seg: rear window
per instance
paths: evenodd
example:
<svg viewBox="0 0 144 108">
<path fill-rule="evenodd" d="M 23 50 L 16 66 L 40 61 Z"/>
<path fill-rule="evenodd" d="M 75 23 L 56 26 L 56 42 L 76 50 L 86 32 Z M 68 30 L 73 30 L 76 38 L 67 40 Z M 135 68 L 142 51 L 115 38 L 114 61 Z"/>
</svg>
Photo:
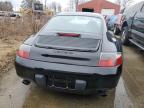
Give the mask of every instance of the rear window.
<svg viewBox="0 0 144 108">
<path fill-rule="evenodd" d="M 41 32 L 40 34 L 42 35 L 46 35 L 49 31 L 67 32 L 85 33 L 91 33 L 98 34 L 102 34 L 102 19 L 95 17 L 79 16 L 55 16 L 57 17 L 52 18 Z"/>
<path fill-rule="evenodd" d="M 37 42 L 36 43 L 37 46 L 41 47 L 45 47 L 52 48 L 50 47 L 55 48 L 55 47 L 58 48 L 63 48 L 71 50 L 76 49 L 91 50 L 96 49 L 98 46 L 100 41 L 98 39 L 86 38 L 77 38 L 73 37 L 57 36 L 48 36 L 44 35 L 46 36 L 40 36 Z"/>
</svg>

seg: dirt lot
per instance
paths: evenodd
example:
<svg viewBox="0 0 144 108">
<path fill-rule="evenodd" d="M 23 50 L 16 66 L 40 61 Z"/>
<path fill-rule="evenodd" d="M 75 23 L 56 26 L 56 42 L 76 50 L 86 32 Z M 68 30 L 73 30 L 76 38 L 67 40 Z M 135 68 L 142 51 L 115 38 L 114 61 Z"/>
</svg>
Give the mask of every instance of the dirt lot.
<svg viewBox="0 0 144 108">
<path fill-rule="evenodd" d="M 32 30 L 31 28 L 27 28 L 26 26 L 30 27 L 30 24 L 26 23 L 24 24 L 25 21 L 27 20 L 26 17 L 23 23 L 22 21 L 22 18 L 14 19 L 15 18 L 5 17 L 0 17 L 0 76 L 2 76 L 4 72 L 6 72 L 12 67 L 11 62 L 13 61 L 15 53 L 19 45 L 22 41 L 23 40 L 29 35 L 32 34 Z M 24 29 L 25 28 L 27 29 Z"/>
<path fill-rule="evenodd" d="M 124 53 L 125 59 L 124 64 L 125 64 L 124 68 L 123 77 L 126 83 L 126 85 L 128 89 L 127 90 L 129 91 L 132 101 L 133 99 L 134 107 L 137 108 L 144 108 L 144 52 L 135 47 L 136 46 L 130 45 L 132 46 L 126 47 L 124 49 Z"/>
<path fill-rule="evenodd" d="M 16 51 L 18 47 L 21 43 L 23 39 L 27 37 L 28 36 L 18 36 L 16 40 L 14 37 L 14 35 L 12 39 L 8 39 L 11 37 L 8 37 L 4 39 L 0 39 L 0 75 L 1 77 L 3 73 L 8 71 L 12 66 L 13 65 L 11 65 L 14 59 Z"/>
<path fill-rule="evenodd" d="M 38 20 L 31 20 L 33 19 L 29 16 L 25 16 L 20 18 L 0 17 L 0 77 L 11 68 L 12 68 L 13 65 L 11 65 L 14 59 L 16 51 L 23 40 L 24 40 L 31 35 L 39 30 L 47 21 L 50 17 L 46 16 L 40 16 L 42 17 Z"/>
<path fill-rule="evenodd" d="M 124 86 L 123 80 L 121 77 L 121 79 L 115 93 L 115 90 L 110 91 L 108 96 L 106 97 L 102 97 L 97 95 L 85 96 L 76 95 L 51 91 L 37 87 L 33 82 L 30 86 L 26 86 L 21 83 L 21 79 L 17 76 L 14 68 L 13 68 L 6 74 L 5 74 L 0 83 L 0 108 L 45 108 L 74 108 L 72 107 L 79 108 L 95 108 L 93 107 L 100 108 L 133 108 L 133 105 L 131 101 L 128 96 Z"/>
</svg>

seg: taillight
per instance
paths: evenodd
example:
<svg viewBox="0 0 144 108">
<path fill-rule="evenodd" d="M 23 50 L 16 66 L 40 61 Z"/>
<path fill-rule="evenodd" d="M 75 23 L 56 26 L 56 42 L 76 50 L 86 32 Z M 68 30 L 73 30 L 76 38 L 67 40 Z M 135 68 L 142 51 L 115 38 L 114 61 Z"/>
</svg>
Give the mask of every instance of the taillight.
<svg viewBox="0 0 144 108">
<path fill-rule="evenodd" d="M 98 66 L 105 67 L 110 67 L 114 66 L 113 61 L 112 59 L 107 59 L 109 60 L 100 60 Z"/>
<path fill-rule="evenodd" d="M 17 52 L 17 55 L 23 58 L 24 58 L 28 59 L 29 57 L 29 52 L 28 51 L 20 50 Z"/>
<path fill-rule="evenodd" d="M 123 63 L 122 59 L 122 55 L 117 55 L 116 60 L 115 66 L 121 65 Z"/>
<path fill-rule="evenodd" d="M 120 66 L 122 63 L 122 55 L 120 54 L 104 53 L 102 53 L 100 57 L 100 59 L 98 63 L 98 66 L 103 67 L 109 67 Z"/>
</svg>

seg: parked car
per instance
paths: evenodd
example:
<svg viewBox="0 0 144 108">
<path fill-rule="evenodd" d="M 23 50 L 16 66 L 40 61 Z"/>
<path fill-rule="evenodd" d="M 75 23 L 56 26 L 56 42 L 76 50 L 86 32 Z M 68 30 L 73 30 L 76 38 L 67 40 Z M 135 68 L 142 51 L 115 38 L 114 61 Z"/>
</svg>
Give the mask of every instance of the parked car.
<svg viewBox="0 0 144 108">
<path fill-rule="evenodd" d="M 29 38 L 21 45 L 19 50 L 16 56 L 15 65 L 17 74 L 24 79 L 23 82 L 24 84 L 28 84 L 33 81 L 42 87 L 56 90 L 74 93 L 87 94 L 99 91 L 104 95 L 106 90 L 112 89 L 116 87 L 120 77 L 122 70 L 122 46 L 119 40 L 115 39 L 112 33 L 107 31 L 106 23 L 102 15 L 94 13 L 76 12 L 72 13 L 61 13 L 53 17 L 36 35 Z"/>
<path fill-rule="evenodd" d="M 17 13 L 12 13 L 11 12 L 10 17 L 13 17 L 20 18 L 20 15 Z"/>
<path fill-rule="evenodd" d="M 121 37 L 122 41 L 124 45 L 128 45 L 129 43 L 130 42 L 141 48 L 143 51 L 144 49 L 144 1 L 143 1 L 141 2 L 140 2 L 125 9 L 123 16 L 123 18 L 120 30 L 122 34 Z"/>
<path fill-rule="evenodd" d="M 113 31 L 114 30 L 114 26 L 117 21 L 118 17 L 117 15 L 110 15 L 112 16 L 107 16 L 108 21 L 107 22 L 107 26 L 109 30 Z"/>
</svg>

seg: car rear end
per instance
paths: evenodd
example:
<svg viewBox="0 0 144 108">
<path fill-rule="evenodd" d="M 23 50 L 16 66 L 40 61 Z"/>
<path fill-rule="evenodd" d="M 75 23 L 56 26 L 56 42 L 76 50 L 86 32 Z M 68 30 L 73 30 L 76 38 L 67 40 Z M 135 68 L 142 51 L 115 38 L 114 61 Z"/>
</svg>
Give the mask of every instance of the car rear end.
<svg viewBox="0 0 144 108">
<path fill-rule="evenodd" d="M 24 79 L 36 82 L 41 87 L 53 89 L 61 91 L 65 91 L 75 93 L 90 93 L 95 92 L 98 90 L 105 90 L 115 88 L 118 82 L 122 70 L 122 57 L 121 53 L 116 51 L 114 52 L 109 52 L 103 51 L 103 41 L 104 41 L 103 37 L 104 19 L 97 17 L 82 16 L 68 15 L 56 16 L 61 18 L 55 19 L 54 21 L 57 25 L 49 28 L 47 26 L 37 34 L 37 36 L 29 38 L 20 48 L 17 54 L 15 65 L 16 65 L 16 70 L 18 75 Z M 60 19 L 66 21 L 68 20 L 68 23 L 63 25 L 63 27 L 61 27 Z M 57 29 L 55 26 L 58 26 L 58 28 L 66 28 L 63 30 L 53 31 Z M 70 30 L 65 27 L 71 26 L 75 27 Z M 83 27 L 76 32 L 75 32 L 79 26 Z M 96 26 L 97 30 L 95 32 L 94 30 Z M 53 20 L 49 23 L 49 27 L 52 22 Z M 111 44 L 115 46 L 112 42 Z"/>
</svg>

